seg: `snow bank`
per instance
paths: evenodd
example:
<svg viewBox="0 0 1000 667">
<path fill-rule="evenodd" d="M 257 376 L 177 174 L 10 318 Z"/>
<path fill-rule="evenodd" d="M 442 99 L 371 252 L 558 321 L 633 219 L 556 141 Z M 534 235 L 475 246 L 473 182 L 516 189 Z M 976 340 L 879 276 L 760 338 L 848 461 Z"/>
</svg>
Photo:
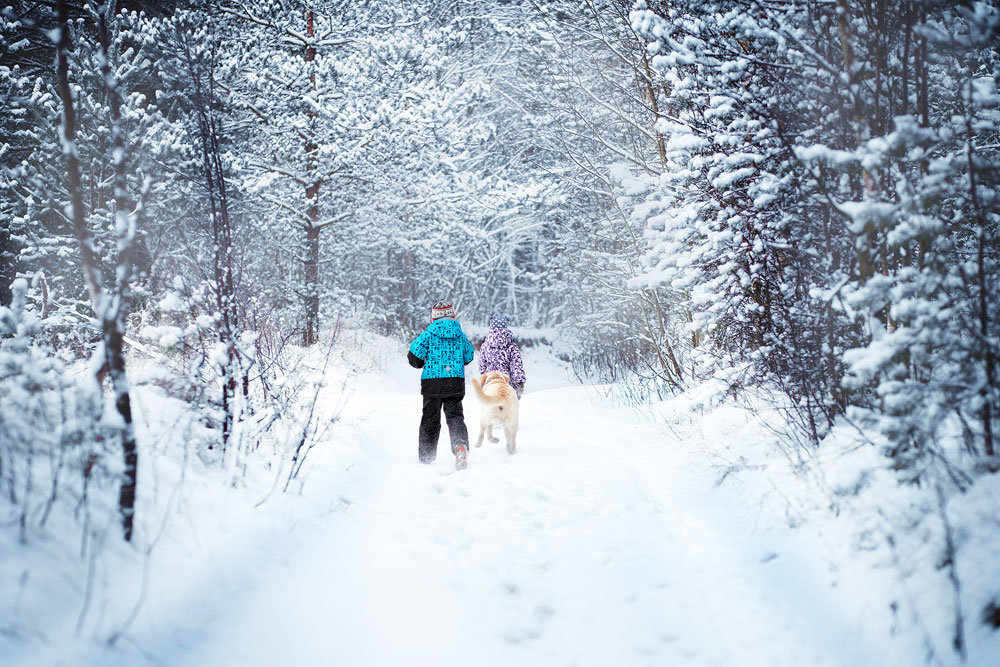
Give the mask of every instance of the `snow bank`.
<svg viewBox="0 0 1000 667">
<path fill-rule="evenodd" d="M 992 665 L 1000 651 L 1000 633 L 988 615 L 1000 605 L 1000 565 L 994 555 L 1000 552 L 996 515 L 1000 502 L 1000 477 L 995 474 L 982 476 L 965 492 L 947 496 L 943 505 L 935 487 L 904 486 L 877 445 L 843 419 L 817 447 L 794 443 L 779 406 L 767 395 L 742 405 L 725 397 L 724 383 L 712 381 L 651 408 L 651 413 L 668 425 L 682 443 L 699 450 L 715 467 L 719 489 L 732 488 L 742 501 L 756 503 L 762 513 L 781 514 L 800 542 L 810 545 L 810 556 L 831 590 L 836 589 L 869 652 L 866 664 L 901 665 Z M 968 651 L 967 664 L 954 649 L 957 618 L 962 618 L 962 635 Z M 949 531 L 956 549 L 949 557 L 946 545 Z M 960 586 L 957 596 L 951 577 L 953 564 Z"/>
</svg>

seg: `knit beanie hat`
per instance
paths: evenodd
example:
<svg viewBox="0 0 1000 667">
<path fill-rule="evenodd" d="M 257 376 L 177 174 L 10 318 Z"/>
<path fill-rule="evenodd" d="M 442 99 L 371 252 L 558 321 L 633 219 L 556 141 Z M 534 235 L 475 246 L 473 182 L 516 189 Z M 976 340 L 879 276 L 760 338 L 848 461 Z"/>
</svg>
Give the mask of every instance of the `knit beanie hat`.
<svg viewBox="0 0 1000 667">
<path fill-rule="evenodd" d="M 510 320 L 510 316 L 500 315 L 494 315 L 489 317 L 489 325 L 490 329 L 508 328 Z"/>
<path fill-rule="evenodd" d="M 448 317 L 454 318 L 456 313 L 453 305 L 447 301 L 438 301 L 432 306 L 431 313 L 431 320 L 434 321 L 441 318 Z"/>
</svg>

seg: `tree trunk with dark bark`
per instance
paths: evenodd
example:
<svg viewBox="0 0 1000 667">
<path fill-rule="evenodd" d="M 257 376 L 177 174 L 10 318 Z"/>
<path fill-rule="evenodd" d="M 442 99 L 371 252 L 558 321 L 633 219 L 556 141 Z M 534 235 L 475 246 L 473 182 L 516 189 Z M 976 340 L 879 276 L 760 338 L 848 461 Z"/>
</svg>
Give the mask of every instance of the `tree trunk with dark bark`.
<svg viewBox="0 0 1000 667">
<path fill-rule="evenodd" d="M 68 51 L 72 48 L 65 0 L 59 0 L 56 4 L 59 33 L 57 45 L 57 84 L 63 107 L 63 145 L 67 164 L 68 186 L 71 203 L 71 219 L 80 248 L 83 267 L 94 310 L 102 325 L 103 359 L 97 372 L 99 381 L 106 371 L 111 379 L 115 399 L 114 405 L 122 420 L 121 439 L 124 469 L 119 494 L 119 507 L 125 540 L 130 541 L 133 535 L 137 484 L 138 450 L 132 418 L 130 391 L 124 359 L 124 315 L 128 299 L 133 239 L 131 214 L 126 194 L 125 139 L 121 124 L 121 100 L 110 62 L 110 39 L 106 4 L 100 9 L 98 34 L 102 51 L 101 71 L 111 117 L 112 137 L 112 159 L 114 167 L 115 231 L 118 242 L 115 286 L 110 292 L 104 291 L 84 210 L 81 177 L 75 142 L 76 117 L 68 73 Z"/>
</svg>

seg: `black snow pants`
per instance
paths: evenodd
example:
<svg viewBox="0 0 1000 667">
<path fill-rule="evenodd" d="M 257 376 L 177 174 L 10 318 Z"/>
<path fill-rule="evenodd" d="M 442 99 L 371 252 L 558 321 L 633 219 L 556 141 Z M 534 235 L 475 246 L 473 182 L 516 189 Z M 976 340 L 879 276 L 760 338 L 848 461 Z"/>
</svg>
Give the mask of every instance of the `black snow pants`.
<svg viewBox="0 0 1000 667">
<path fill-rule="evenodd" d="M 468 450 L 469 437 L 464 418 L 462 396 L 450 397 L 443 397 L 424 395 L 422 416 L 419 428 L 419 443 L 418 454 L 421 462 L 429 463 L 435 459 L 441 427 L 441 411 L 443 410 L 449 433 L 452 453 L 460 446 L 464 447 Z"/>
</svg>

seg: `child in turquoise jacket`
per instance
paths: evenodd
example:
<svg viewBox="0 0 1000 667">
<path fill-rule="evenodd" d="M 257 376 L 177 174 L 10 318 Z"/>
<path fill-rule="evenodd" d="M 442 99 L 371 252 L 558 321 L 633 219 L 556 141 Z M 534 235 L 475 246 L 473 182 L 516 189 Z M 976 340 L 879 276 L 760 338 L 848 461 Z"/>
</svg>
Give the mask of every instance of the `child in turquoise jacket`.
<svg viewBox="0 0 1000 667">
<path fill-rule="evenodd" d="M 448 427 L 452 450 L 456 457 L 456 468 L 463 469 L 467 466 L 468 443 L 468 433 L 464 418 L 462 400 L 465 394 L 465 381 L 464 366 L 472 362 L 474 357 L 474 349 L 455 318 L 455 308 L 450 302 L 438 301 L 431 309 L 431 324 L 411 344 L 407 356 L 411 367 L 424 369 L 421 376 L 421 393 L 423 397 L 423 408 L 418 437 L 418 454 L 420 462 L 429 463 L 435 459 L 441 426 L 441 412 L 443 411 Z"/>
</svg>

